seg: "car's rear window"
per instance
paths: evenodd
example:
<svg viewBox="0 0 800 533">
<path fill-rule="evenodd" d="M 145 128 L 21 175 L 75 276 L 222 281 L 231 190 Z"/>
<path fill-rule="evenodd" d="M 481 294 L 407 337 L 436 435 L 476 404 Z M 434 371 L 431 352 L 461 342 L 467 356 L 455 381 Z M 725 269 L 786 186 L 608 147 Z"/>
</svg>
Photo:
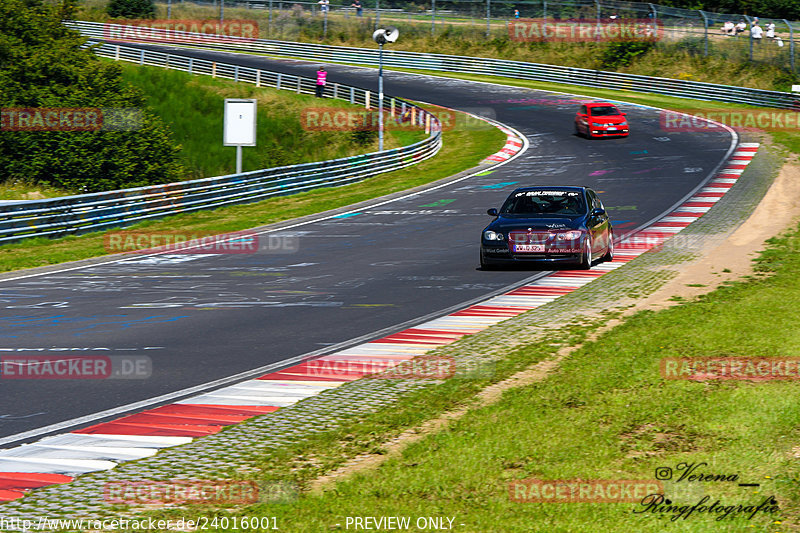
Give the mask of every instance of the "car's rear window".
<svg viewBox="0 0 800 533">
<path fill-rule="evenodd" d="M 613 106 L 603 106 L 601 107 L 595 107 L 591 108 L 591 116 L 613 116 L 621 114 L 619 110 Z"/>
<path fill-rule="evenodd" d="M 587 212 L 582 192 L 577 191 L 538 190 L 534 191 L 522 191 L 512 194 L 503 205 L 500 214 L 540 216 L 556 215 L 563 216 L 577 216 Z"/>
</svg>

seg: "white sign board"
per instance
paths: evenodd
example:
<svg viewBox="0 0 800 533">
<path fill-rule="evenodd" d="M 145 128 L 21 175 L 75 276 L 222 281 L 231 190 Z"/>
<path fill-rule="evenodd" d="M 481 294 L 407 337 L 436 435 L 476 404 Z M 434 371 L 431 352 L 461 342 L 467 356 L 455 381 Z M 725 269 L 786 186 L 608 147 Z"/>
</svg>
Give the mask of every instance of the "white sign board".
<svg viewBox="0 0 800 533">
<path fill-rule="evenodd" d="M 792 85 L 792 92 L 800 92 L 800 85 Z"/>
<path fill-rule="evenodd" d="M 224 114 L 224 137 L 223 142 L 224 146 L 256 146 L 256 131 L 257 101 L 254 99 L 225 99 Z"/>
</svg>

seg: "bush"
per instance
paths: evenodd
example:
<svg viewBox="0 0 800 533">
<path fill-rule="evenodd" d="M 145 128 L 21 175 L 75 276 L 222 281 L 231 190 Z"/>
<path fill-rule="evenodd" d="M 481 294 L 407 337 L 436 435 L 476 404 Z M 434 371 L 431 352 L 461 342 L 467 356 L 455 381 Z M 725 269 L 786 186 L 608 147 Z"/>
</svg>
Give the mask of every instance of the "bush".
<svg viewBox="0 0 800 533">
<path fill-rule="evenodd" d="M 155 6 L 153 0 L 110 0 L 107 9 L 108 14 L 112 17 L 117 18 L 155 18 Z"/>
<path fill-rule="evenodd" d="M 0 108 L 133 108 L 141 114 L 141 127 L 132 131 L 6 131 L 0 137 L 0 180 L 18 179 L 81 192 L 92 192 L 177 181 L 181 170 L 177 162 L 178 151 L 166 126 L 146 109 L 141 92 L 123 83 L 119 65 L 100 62 L 91 51 L 79 48 L 86 38 L 62 25 L 62 17 L 70 14 L 44 4 L 41 0 L 4 0 L 0 5 Z"/>
<path fill-rule="evenodd" d="M 615 70 L 621 67 L 625 67 L 630 66 L 634 59 L 649 52 L 655 45 L 655 40 L 644 40 L 640 41 L 617 41 L 608 43 L 600 58 L 600 68 L 611 70 Z"/>
</svg>

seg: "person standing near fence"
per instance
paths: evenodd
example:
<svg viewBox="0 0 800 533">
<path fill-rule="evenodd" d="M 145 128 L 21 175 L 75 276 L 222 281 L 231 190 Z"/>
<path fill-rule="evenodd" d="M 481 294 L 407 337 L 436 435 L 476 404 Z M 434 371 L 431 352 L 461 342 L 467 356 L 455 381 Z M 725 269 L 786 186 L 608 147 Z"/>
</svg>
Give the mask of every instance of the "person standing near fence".
<svg viewBox="0 0 800 533">
<path fill-rule="evenodd" d="M 329 0 L 319 0 L 318 3 L 320 6 L 320 12 L 323 14 L 327 12 L 329 8 Z"/>
<path fill-rule="evenodd" d="M 757 23 L 752 26 L 751 30 L 751 36 L 755 43 L 758 44 L 760 43 L 763 36 L 763 30 Z"/>
<path fill-rule="evenodd" d="M 766 38 L 775 40 L 775 26 L 774 22 L 770 21 L 766 26 Z"/>
<path fill-rule="evenodd" d="M 363 5 L 361 1 L 362 0 L 354 0 L 352 4 L 352 8 L 353 6 L 356 10 L 356 13 L 358 17 L 362 17 L 363 15 Z"/>
<path fill-rule="evenodd" d="M 325 67 L 320 67 L 317 72 L 316 87 L 316 97 L 321 98 L 324 96 L 324 91 L 326 86 L 327 80 L 327 73 L 324 68 Z"/>
</svg>

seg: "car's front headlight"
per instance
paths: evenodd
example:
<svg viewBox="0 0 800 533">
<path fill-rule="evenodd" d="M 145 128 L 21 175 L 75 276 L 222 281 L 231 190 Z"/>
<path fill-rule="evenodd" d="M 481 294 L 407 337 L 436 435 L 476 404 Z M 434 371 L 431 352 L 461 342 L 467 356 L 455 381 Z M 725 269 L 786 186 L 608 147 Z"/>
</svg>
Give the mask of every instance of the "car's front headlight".
<svg viewBox="0 0 800 533">
<path fill-rule="evenodd" d="M 491 241 L 494 240 L 501 241 L 505 238 L 504 237 L 502 233 L 498 233 L 490 230 L 488 230 L 484 232 L 484 238 Z"/>
<path fill-rule="evenodd" d="M 627 124 L 627 122 L 625 121 L 622 122 L 617 125 L 622 126 L 626 126 Z"/>
<path fill-rule="evenodd" d="M 592 123 L 592 126 L 595 127 L 603 127 L 606 125 L 602 123 Z"/>
<path fill-rule="evenodd" d="M 565 241 L 578 240 L 581 236 L 583 232 L 576 230 L 562 232 L 556 234 L 556 240 Z"/>
</svg>

